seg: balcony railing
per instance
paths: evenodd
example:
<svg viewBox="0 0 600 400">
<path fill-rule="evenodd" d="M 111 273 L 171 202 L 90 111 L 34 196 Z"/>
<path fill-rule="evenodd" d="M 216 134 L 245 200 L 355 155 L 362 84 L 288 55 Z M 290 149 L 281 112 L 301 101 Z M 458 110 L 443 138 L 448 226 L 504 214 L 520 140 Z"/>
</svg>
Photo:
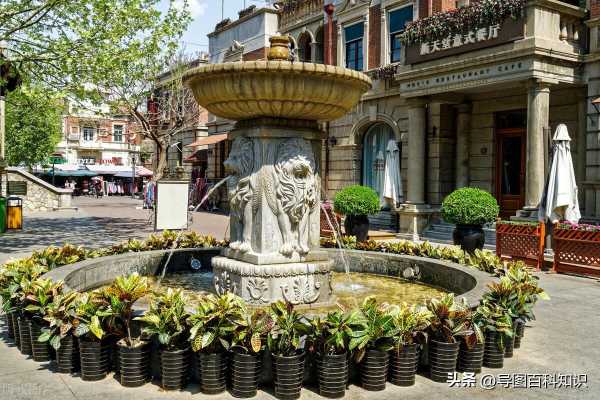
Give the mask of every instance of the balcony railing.
<svg viewBox="0 0 600 400">
<path fill-rule="evenodd" d="M 282 9 L 280 16 L 280 24 L 281 30 L 285 30 L 285 28 L 301 22 L 309 18 L 322 14 L 324 7 L 324 0 L 287 0 L 283 2 Z"/>
</svg>

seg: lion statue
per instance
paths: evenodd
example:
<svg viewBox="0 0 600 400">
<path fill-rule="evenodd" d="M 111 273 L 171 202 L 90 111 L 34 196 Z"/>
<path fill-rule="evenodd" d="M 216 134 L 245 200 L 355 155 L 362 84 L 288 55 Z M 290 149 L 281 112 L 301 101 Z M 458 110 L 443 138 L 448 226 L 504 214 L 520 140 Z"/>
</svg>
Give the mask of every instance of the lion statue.
<svg viewBox="0 0 600 400">
<path fill-rule="evenodd" d="M 230 247 L 234 250 L 238 250 L 242 252 L 249 252 L 252 250 L 251 243 L 251 233 L 253 212 L 252 209 L 252 195 L 253 191 L 251 181 L 251 175 L 254 168 L 254 159 L 253 144 L 252 140 L 244 137 L 239 137 L 234 140 L 228 159 L 224 163 L 225 172 L 232 175 L 227 184 L 230 202 L 230 214 L 231 240 Z"/>
</svg>

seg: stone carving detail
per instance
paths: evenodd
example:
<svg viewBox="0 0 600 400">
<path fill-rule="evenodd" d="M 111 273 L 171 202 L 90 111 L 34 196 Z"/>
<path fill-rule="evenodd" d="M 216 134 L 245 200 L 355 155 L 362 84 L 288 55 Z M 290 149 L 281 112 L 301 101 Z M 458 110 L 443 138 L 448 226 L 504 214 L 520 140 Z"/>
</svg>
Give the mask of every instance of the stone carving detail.
<svg viewBox="0 0 600 400">
<path fill-rule="evenodd" d="M 299 277 L 293 280 L 293 294 L 289 294 L 289 289 L 287 284 L 281 285 L 283 299 L 295 305 L 300 304 L 311 304 L 316 302 L 320 296 L 320 289 L 321 285 L 319 281 L 315 279 L 312 285 L 310 277 Z"/>
<path fill-rule="evenodd" d="M 263 279 L 257 278 L 253 278 L 248 281 L 248 285 L 247 287 L 249 295 L 251 299 L 259 302 L 268 303 L 270 302 L 269 298 L 264 296 L 268 290 L 268 286 L 267 282 Z"/>
<path fill-rule="evenodd" d="M 237 290 L 237 283 L 232 282 L 230 274 L 226 271 L 223 271 L 219 274 L 215 274 L 213 278 L 213 285 L 217 294 L 222 295 L 229 292 L 236 294 Z"/>
<path fill-rule="evenodd" d="M 252 214 L 252 193 L 251 176 L 254 166 L 253 143 L 250 139 L 239 137 L 234 140 L 229 157 L 224 163 L 225 171 L 232 176 L 228 182 L 228 187 L 230 203 L 230 209 L 231 249 L 238 250 L 244 252 L 252 251 L 251 244 Z"/>
</svg>

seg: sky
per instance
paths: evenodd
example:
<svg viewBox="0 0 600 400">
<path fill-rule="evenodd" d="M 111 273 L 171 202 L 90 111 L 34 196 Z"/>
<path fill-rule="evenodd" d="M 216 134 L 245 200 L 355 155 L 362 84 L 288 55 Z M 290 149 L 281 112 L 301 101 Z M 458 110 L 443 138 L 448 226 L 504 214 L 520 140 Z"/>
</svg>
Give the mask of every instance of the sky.
<svg viewBox="0 0 600 400">
<path fill-rule="evenodd" d="M 187 0 L 193 20 L 190 24 L 188 29 L 182 39 L 182 45 L 186 53 L 196 53 L 201 51 L 208 52 L 208 39 L 206 35 L 214 30 L 216 24 L 225 18 L 237 19 L 237 13 L 244 8 L 244 4 L 248 7 L 253 4 L 259 7 L 265 4 L 265 1 L 257 0 Z M 167 8 L 169 0 L 162 0 L 161 7 Z M 176 4 L 182 5 L 185 0 L 174 0 Z M 222 2 L 224 2 L 224 18 L 222 18 Z"/>
</svg>

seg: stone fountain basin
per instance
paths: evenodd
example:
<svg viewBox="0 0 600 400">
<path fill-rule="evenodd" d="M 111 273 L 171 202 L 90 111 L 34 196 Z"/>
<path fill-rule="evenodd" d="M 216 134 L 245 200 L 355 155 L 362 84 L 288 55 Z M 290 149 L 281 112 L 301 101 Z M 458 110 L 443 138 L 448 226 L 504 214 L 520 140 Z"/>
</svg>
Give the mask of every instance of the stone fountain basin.
<svg viewBox="0 0 600 400">
<path fill-rule="evenodd" d="M 193 91 L 196 101 L 210 112 L 220 117 L 235 120 L 244 120 L 264 117 L 328 121 L 344 117 L 360 99 L 363 93 L 371 88 L 371 79 L 363 73 L 345 68 L 321 64 L 305 63 L 294 63 L 286 61 L 250 61 L 198 66 L 185 74 L 184 80 Z"/>
</svg>

